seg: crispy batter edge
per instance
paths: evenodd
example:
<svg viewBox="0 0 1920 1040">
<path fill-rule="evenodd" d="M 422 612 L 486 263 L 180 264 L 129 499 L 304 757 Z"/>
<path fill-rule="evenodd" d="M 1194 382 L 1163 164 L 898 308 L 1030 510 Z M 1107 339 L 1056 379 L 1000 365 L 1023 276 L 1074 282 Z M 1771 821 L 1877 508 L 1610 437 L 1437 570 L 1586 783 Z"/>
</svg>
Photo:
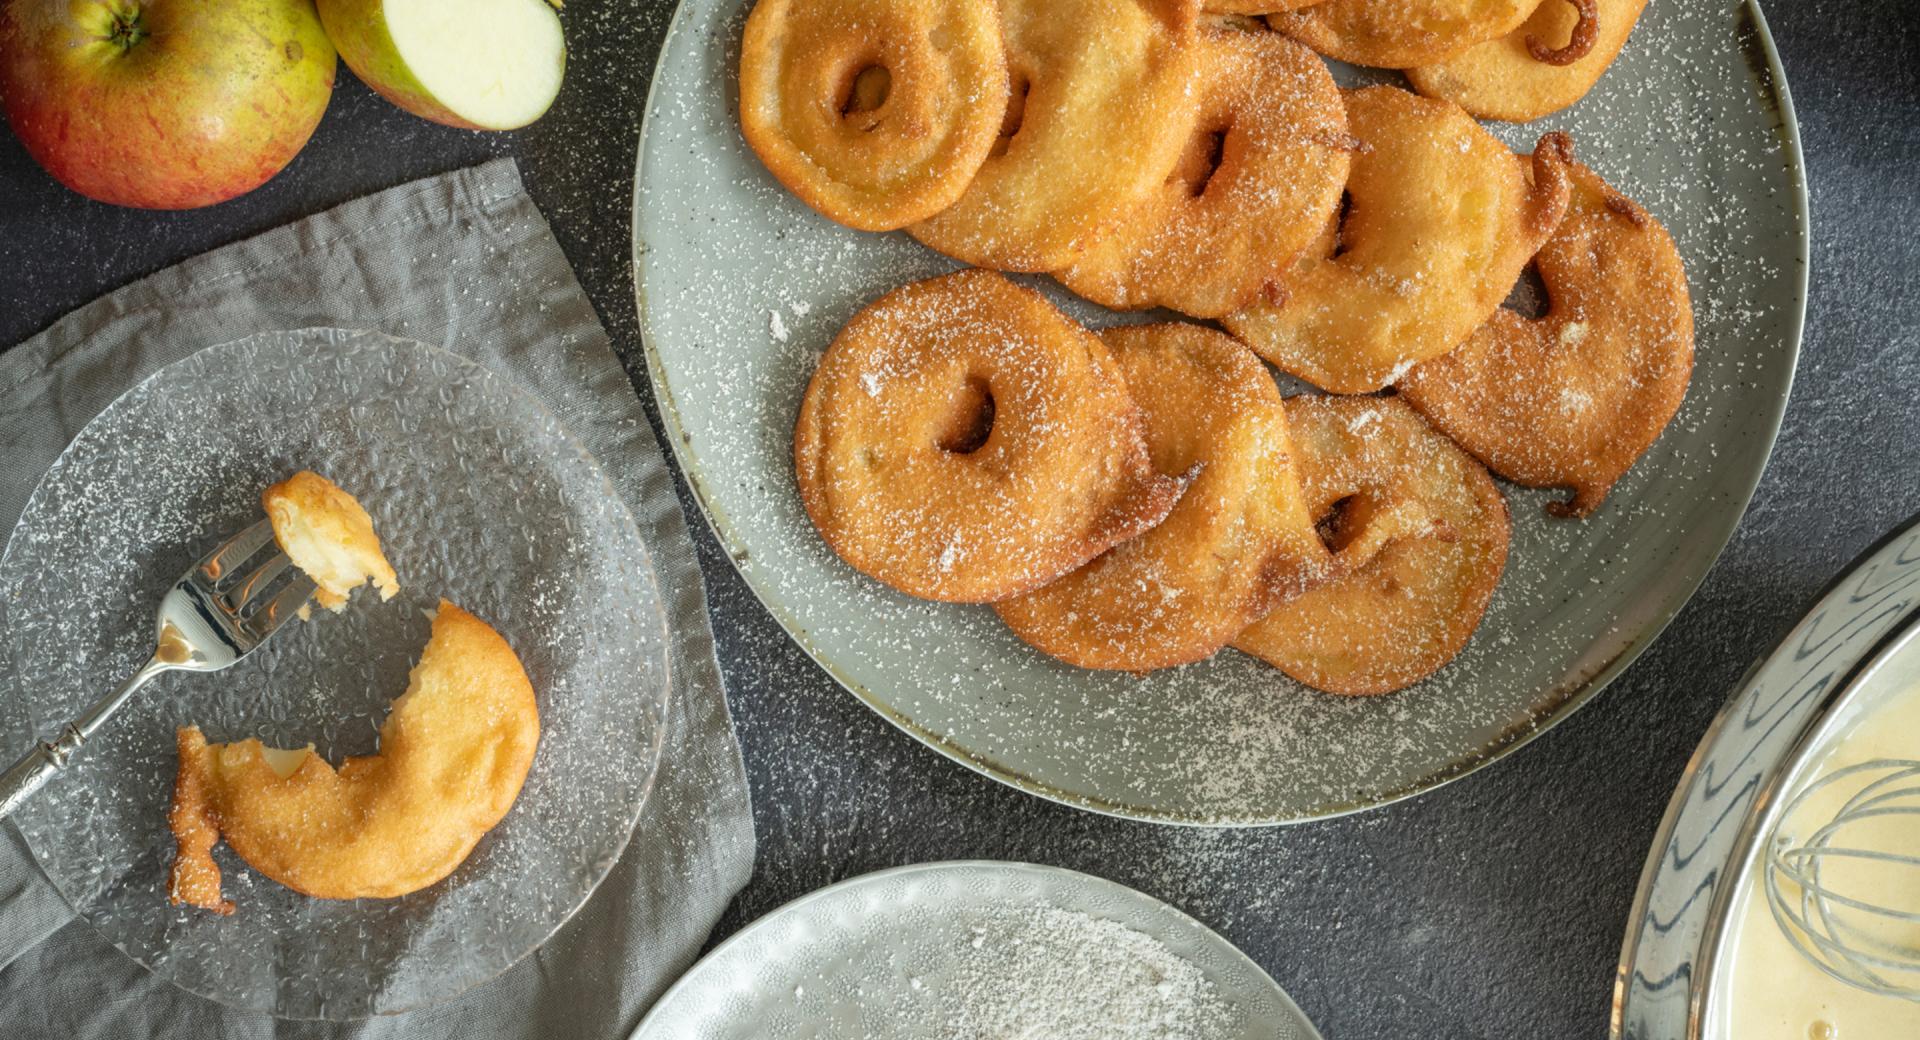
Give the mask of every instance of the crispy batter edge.
<svg viewBox="0 0 1920 1040">
<path fill-rule="evenodd" d="M 220 840 L 218 817 L 207 791 L 207 742 L 196 725 L 178 729 L 175 739 L 179 761 L 168 822 L 177 844 L 168 887 L 169 903 L 192 905 L 226 916 L 234 912 L 235 904 L 222 896 L 222 874 L 210 851 Z"/>
</svg>

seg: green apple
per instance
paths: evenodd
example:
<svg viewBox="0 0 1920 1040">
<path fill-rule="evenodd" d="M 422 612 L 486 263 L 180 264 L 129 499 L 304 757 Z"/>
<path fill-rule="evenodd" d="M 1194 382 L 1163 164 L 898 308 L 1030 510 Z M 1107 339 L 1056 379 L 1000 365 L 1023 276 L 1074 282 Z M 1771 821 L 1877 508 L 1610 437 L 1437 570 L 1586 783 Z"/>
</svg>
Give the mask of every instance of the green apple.
<svg viewBox="0 0 1920 1040">
<path fill-rule="evenodd" d="M 527 125 L 545 113 L 559 92 L 565 64 L 565 43 L 557 12 L 544 0 L 318 0 L 319 16 L 345 63 L 370 87 L 407 111 L 435 122 L 468 129 L 505 130 Z"/>
<path fill-rule="evenodd" d="M 322 117 L 332 92 L 337 59 L 310 0 L 0 0 L 0 102 L 15 133 L 35 160 L 71 189 L 101 201 L 142 208 L 179 209 L 210 205 L 249 191 L 272 177 L 298 153 Z"/>
</svg>

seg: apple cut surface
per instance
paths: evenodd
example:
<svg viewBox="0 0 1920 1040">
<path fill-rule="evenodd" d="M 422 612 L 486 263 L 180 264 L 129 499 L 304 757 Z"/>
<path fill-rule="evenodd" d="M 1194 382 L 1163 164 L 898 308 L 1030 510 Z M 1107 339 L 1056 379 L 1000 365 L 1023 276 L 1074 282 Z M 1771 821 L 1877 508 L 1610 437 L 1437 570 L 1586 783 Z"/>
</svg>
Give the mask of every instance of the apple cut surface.
<svg viewBox="0 0 1920 1040">
<path fill-rule="evenodd" d="M 525 126 L 543 115 L 559 92 L 565 66 L 565 45 L 559 17 L 546 0 L 319 0 L 320 17 L 346 64 L 369 86 L 404 109 L 432 121 L 468 129 L 505 130 Z"/>
</svg>

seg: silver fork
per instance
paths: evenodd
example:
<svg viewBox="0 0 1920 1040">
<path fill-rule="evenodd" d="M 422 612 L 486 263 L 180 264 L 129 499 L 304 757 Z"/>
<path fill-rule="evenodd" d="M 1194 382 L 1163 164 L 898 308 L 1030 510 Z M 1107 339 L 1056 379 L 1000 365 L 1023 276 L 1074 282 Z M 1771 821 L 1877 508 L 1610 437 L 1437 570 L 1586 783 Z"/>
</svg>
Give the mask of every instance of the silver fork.
<svg viewBox="0 0 1920 1040">
<path fill-rule="evenodd" d="M 95 731 L 140 688 L 160 673 L 175 670 L 211 672 L 228 668 L 262 644 L 307 601 L 316 587 L 305 574 L 295 571 L 291 582 L 269 595 L 268 590 L 291 565 L 288 556 L 278 551 L 247 569 L 241 569 L 274 540 L 269 522 L 264 518 L 221 544 L 177 579 L 162 600 L 156 618 L 156 650 L 118 691 L 99 701 L 54 740 L 42 742 L 0 775 L 0 818 L 6 817 L 61 769 Z"/>
</svg>

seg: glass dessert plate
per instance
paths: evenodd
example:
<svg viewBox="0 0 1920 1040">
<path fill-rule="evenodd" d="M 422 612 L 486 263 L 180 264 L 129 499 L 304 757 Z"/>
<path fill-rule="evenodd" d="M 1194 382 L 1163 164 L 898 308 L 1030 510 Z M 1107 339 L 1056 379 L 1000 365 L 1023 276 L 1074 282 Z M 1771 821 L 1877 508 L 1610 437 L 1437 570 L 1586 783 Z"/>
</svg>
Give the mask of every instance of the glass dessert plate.
<svg viewBox="0 0 1920 1040">
<path fill-rule="evenodd" d="M 356 495 L 370 512 L 404 589 L 389 603 L 363 590 L 344 612 L 292 623 L 239 665 L 217 674 L 167 673 L 139 694 L 14 818 L 43 869 L 75 911 L 127 955 L 183 988 L 225 1004 L 291 1018 L 344 1020 L 408 1010 L 445 999 L 502 971 L 542 943 L 581 906 L 623 851 L 650 789 L 661 750 L 668 677 L 666 623 L 648 553 L 623 503 L 593 460 L 544 407 L 483 367 L 441 349 L 372 333 L 320 329 L 263 334 L 199 352 L 152 375 L 93 419 L 45 475 L 0 562 L 0 747 L 22 749 L 123 679 L 151 650 L 153 609 L 168 583 L 209 547 L 260 516 L 260 490 L 301 467 L 317 470 Z M 512 810 L 448 879 L 400 899 L 332 901 L 303 897 L 255 873 L 223 847 L 215 851 L 238 911 L 228 918 L 167 903 L 166 885 L 173 847 L 165 819 L 175 773 L 174 728 L 198 723 L 215 742 L 257 736 L 272 747 L 314 746 L 331 762 L 375 751 L 377 728 L 426 640 L 429 614 L 442 595 L 486 620 L 516 649 L 536 688 L 543 731 L 529 776 Z"/>
</svg>

